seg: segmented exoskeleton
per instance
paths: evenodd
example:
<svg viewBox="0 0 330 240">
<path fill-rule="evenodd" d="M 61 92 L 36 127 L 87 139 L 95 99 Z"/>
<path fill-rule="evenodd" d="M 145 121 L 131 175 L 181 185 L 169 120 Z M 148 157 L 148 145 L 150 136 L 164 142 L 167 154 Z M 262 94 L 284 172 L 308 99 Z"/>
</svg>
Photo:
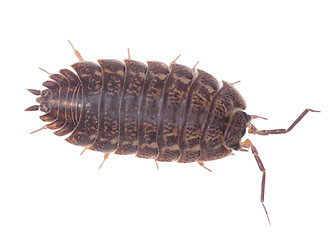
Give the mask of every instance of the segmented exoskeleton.
<svg viewBox="0 0 330 240">
<path fill-rule="evenodd" d="M 287 133 L 310 111 L 317 112 L 307 108 L 288 129 L 264 130 L 258 130 L 251 124 L 251 120 L 259 116 L 249 115 L 244 112 L 246 105 L 244 100 L 232 84 L 225 81 L 219 82 L 211 75 L 201 70 L 195 70 L 173 62 L 168 66 L 163 63 L 155 61 L 149 61 L 145 64 L 128 58 L 123 62 L 111 59 L 98 60 L 98 63 L 84 61 L 76 50 L 74 50 L 80 61 L 72 65 L 75 72 L 64 68 L 55 74 L 50 74 L 50 79 L 43 83 L 47 90 L 41 90 L 27 89 L 32 93 L 39 96 L 36 101 L 40 104 L 29 107 L 27 111 L 41 110 L 47 114 L 40 116 L 42 121 L 51 122 L 42 128 L 55 130 L 55 134 L 59 136 L 70 134 L 66 139 L 69 143 L 105 153 L 104 160 L 108 157 L 109 153 L 122 154 L 134 154 L 138 157 L 155 159 L 160 162 L 176 161 L 181 163 L 196 162 L 205 167 L 203 162 L 219 159 L 230 155 L 233 150 L 245 152 L 248 147 L 252 150 L 260 170 L 263 172 L 261 195 L 261 201 L 268 217 L 264 204 L 265 170 L 256 149 L 250 140 L 241 141 L 248 127 L 249 133 L 262 135 Z"/>
</svg>

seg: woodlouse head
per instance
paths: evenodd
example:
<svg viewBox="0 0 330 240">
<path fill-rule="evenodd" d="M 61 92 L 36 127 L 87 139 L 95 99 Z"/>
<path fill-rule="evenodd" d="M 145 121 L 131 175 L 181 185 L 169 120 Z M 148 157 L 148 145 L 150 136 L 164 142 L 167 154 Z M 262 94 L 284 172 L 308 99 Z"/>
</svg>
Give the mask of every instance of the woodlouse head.
<svg viewBox="0 0 330 240">
<path fill-rule="evenodd" d="M 251 121 L 252 117 L 244 112 L 240 110 L 237 110 L 232 112 L 224 137 L 224 145 L 229 148 L 236 150 L 238 150 L 241 148 L 240 144 L 241 138 L 245 135 L 247 126 L 250 121 Z"/>
</svg>

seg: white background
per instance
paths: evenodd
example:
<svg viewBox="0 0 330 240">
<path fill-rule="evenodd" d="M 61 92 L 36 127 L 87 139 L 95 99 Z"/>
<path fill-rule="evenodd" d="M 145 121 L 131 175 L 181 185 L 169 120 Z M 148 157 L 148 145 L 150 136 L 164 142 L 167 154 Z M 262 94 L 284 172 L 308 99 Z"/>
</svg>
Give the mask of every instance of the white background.
<svg viewBox="0 0 330 240">
<path fill-rule="evenodd" d="M 0 17 L 1 27 L 1 102 L 0 217 L 0 239 L 235 239 L 330 239 L 330 216 L 329 97 L 330 65 L 329 8 L 328 1 L 151 1 L 35 1 L 31 0 L 1 3 Z M 240 152 L 233 156 L 205 164 L 214 171 L 210 173 L 196 164 L 159 163 L 159 171 L 152 160 L 139 159 L 132 156 L 111 156 L 100 171 L 98 167 L 102 160 L 102 154 L 89 151 L 80 156 L 81 148 L 69 144 L 47 130 L 30 136 L 29 132 L 41 127 L 43 123 L 38 119 L 39 113 L 22 111 L 34 103 L 35 99 L 25 88 L 39 88 L 48 77 L 38 66 L 52 72 L 68 67 L 77 60 L 66 40 L 70 39 L 86 60 L 108 58 L 123 59 L 127 57 L 126 47 L 130 48 L 132 58 L 140 61 L 157 60 L 168 63 L 181 53 L 178 63 L 192 67 L 199 59 L 198 67 L 221 79 L 231 82 L 242 80 L 236 86 L 246 100 L 248 113 L 267 117 L 269 121 L 255 120 L 254 124 L 260 129 L 287 128 L 305 108 L 321 109 L 322 113 L 310 113 L 288 135 L 248 136 L 257 147 L 267 171 L 266 193 L 265 201 L 272 223 L 270 228 L 259 200 L 260 192 L 261 174 L 251 153 Z"/>
</svg>

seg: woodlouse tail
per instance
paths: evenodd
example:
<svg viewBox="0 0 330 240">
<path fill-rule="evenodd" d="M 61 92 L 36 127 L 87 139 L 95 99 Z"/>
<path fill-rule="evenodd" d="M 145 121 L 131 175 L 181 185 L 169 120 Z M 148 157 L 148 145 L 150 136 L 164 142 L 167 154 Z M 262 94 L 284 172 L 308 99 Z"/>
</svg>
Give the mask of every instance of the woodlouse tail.
<svg viewBox="0 0 330 240">
<path fill-rule="evenodd" d="M 25 109 L 25 111 L 35 111 L 39 110 L 39 105 L 34 105 L 32 106 L 31 106 Z"/>
<path fill-rule="evenodd" d="M 33 94 L 39 96 L 37 95 L 41 95 L 41 91 L 40 90 L 32 89 L 27 89 L 29 92 Z"/>
<path fill-rule="evenodd" d="M 41 129 L 47 129 L 58 130 L 53 133 L 58 136 L 63 136 L 73 131 L 80 119 L 80 114 L 82 98 L 82 91 L 79 84 L 79 80 L 78 76 L 68 69 L 61 69 L 59 73 L 51 74 L 47 72 L 49 75 L 50 80 L 45 81 L 42 85 L 47 88 L 44 90 L 26 89 L 34 95 L 38 96 L 36 102 L 40 104 L 28 107 L 25 111 L 35 111 L 39 110 L 46 113 L 40 116 L 40 119 L 45 122 L 50 122 L 42 127 Z"/>
<path fill-rule="evenodd" d="M 25 111 L 35 111 L 39 110 L 47 113 L 49 110 L 49 104 L 50 94 L 48 90 L 42 90 L 44 91 L 33 89 L 27 89 L 29 92 L 37 96 L 41 96 L 36 99 L 36 100 L 39 105 L 33 105 L 25 109 Z"/>
</svg>

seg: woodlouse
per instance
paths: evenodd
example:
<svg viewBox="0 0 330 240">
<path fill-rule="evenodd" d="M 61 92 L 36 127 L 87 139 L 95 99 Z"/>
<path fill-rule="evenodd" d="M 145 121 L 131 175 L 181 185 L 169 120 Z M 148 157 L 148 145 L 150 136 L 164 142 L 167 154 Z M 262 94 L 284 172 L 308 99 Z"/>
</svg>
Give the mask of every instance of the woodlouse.
<svg viewBox="0 0 330 240">
<path fill-rule="evenodd" d="M 176 161 L 182 163 L 195 162 L 210 171 L 204 166 L 204 162 L 220 159 L 232 154 L 232 150 L 243 151 L 251 150 L 257 162 L 259 169 L 263 172 L 261 188 L 261 202 L 270 223 L 267 211 L 264 204 L 265 184 L 266 172 L 256 148 L 249 139 L 241 141 L 246 132 L 247 127 L 249 133 L 258 135 L 281 134 L 289 132 L 309 112 L 319 112 L 311 109 L 304 110 L 288 129 L 259 130 L 251 123 L 251 119 L 262 118 L 256 115 L 249 115 L 243 111 L 246 107 L 245 101 L 232 84 L 224 81 L 220 84 L 213 76 L 202 70 L 195 70 L 179 64 L 174 61 L 168 66 L 163 63 L 155 61 L 149 61 L 145 64 L 131 59 L 130 56 L 122 62 L 117 60 L 107 59 L 98 60 L 98 64 L 92 62 L 84 61 L 78 51 L 73 48 L 77 57 L 80 61 L 72 65 L 76 73 L 66 69 L 61 69 L 59 73 L 49 74 L 50 80 L 43 82 L 44 90 L 27 89 L 32 93 L 39 96 L 36 101 L 40 104 L 29 107 L 25 111 L 33 111 L 40 110 L 46 113 L 39 118 L 43 121 L 50 122 L 40 129 L 48 129 L 57 130 L 53 133 L 59 136 L 70 134 L 66 139 L 69 143 L 91 150 L 103 152 L 105 161 L 110 153 L 121 154 L 136 154 L 136 157 L 154 159 L 158 161 Z"/>
</svg>

